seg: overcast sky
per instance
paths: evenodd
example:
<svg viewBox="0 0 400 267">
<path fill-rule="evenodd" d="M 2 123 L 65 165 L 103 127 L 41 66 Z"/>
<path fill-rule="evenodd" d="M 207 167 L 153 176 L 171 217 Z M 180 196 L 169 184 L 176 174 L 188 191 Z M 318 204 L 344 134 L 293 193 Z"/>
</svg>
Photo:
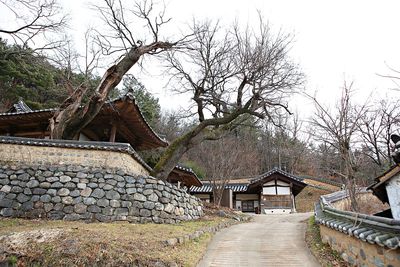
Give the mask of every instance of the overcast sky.
<svg viewBox="0 0 400 267">
<path fill-rule="evenodd" d="M 374 97 L 378 97 L 391 94 L 398 98 L 399 94 L 388 89 L 396 87 L 393 82 L 377 75 L 390 73 L 387 65 L 400 70 L 400 37 L 398 33 L 400 22 L 400 1 L 338 1 L 327 1 L 249 0 L 245 1 L 241 0 L 166 0 L 168 14 L 173 20 L 173 25 L 182 25 L 190 21 L 194 17 L 200 20 L 204 18 L 221 19 L 226 25 L 237 19 L 244 23 L 251 22 L 256 16 L 256 10 L 260 10 L 261 14 L 270 21 L 274 29 L 295 34 L 295 43 L 291 52 L 291 57 L 299 63 L 307 77 L 306 89 L 310 92 L 318 91 L 318 96 L 325 101 L 331 103 L 340 93 L 340 88 L 345 78 L 350 81 L 354 81 L 360 98 L 366 98 L 372 91 Z M 82 45 L 83 34 L 86 28 L 96 23 L 93 11 L 89 10 L 87 1 L 71 0 L 61 0 L 65 8 L 70 14 L 72 34 L 78 46 Z M 159 75 L 158 68 L 151 68 L 147 67 L 150 75 L 134 72 L 150 91 L 158 96 L 164 110 L 174 107 L 173 101 L 189 101 L 182 98 L 171 97 L 168 88 L 164 88 L 165 83 Z M 303 110 L 306 99 L 296 97 L 291 101 L 291 105 L 294 109 Z M 306 109 L 309 114 L 310 108 L 308 104 Z"/>
</svg>

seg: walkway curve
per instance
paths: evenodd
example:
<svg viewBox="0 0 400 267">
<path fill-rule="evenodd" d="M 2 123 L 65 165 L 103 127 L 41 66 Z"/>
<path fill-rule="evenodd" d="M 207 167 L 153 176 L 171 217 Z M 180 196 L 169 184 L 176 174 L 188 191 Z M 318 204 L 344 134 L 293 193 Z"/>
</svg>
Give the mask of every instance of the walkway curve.
<svg viewBox="0 0 400 267">
<path fill-rule="evenodd" d="M 298 214 L 276 215 L 256 215 L 253 222 L 235 225 L 217 233 L 209 245 L 206 254 L 200 262 L 198 267 L 247 266 L 286 266 L 316 267 L 320 266 L 316 260 L 309 251 L 304 240 L 306 225 L 305 221 L 313 214 L 309 213 L 296 213 Z"/>
</svg>

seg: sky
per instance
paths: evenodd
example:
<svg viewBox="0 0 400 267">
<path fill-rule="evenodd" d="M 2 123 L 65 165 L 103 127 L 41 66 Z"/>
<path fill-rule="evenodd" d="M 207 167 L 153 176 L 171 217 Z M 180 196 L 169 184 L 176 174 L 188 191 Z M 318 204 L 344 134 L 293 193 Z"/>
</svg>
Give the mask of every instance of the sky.
<svg viewBox="0 0 400 267">
<path fill-rule="evenodd" d="M 354 81 L 354 87 L 357 91 L 357 98 L 360 102 L 372 94 L 372 98 L 387 96 L 399 97 L 399 92 L 393 91 L 396 86 L 389 78 L 383 78 L 378 75 L 391 74 L 388 66 L 400 70 L 400 35 L 398 34 L 400 1 L 378 1 L 338 0 L 334 1 L 280 0 L 204 0 L 200 1 L 186 0 L 166 0 L 167 15 L 172 18 L 171 24 L 173 28 L 168 29 L 167 34 L 173 35 L 194 18 L 198 20 L 206 19 L 219 19 L 224 23 L 228 25 L 237 19 L 242 23 L 253 25 L 258 10 L 269 21 L 273 29 L 280 30 L 293 34 L 295 42 L 289 54 L 300 66 L 307 78 L 305 88 L 308 93 L 313 94 L 317 91 L 317 97 L 327 104 L 332 105 L 339 95 L 344 79 L 348 81 Z M 178 106 L 184 106 L 188 98 L 171 95 L 166 85 L 166 81 L 156 63 L 145 66 L 147 73 L 141 72 L 138 67 L 132 71 L 159 100 L 163 109 L 174 109 Z M 70 33 L 75 42 L 78 49 L 83 46 L 82 40 L 86 27 L 99 25 L 94 11 L 89 8 L 89 1 L 69 0 L 62 0 L 63 6 L 70 15 Z M 303 116 L 312 112 L 310 101 L 300 96 L 296 96 L 289 102 L 293 110 L 302 111 Z M 90 3 L 95 3 L 101 0 L 94 0 Z"/>
</svg>

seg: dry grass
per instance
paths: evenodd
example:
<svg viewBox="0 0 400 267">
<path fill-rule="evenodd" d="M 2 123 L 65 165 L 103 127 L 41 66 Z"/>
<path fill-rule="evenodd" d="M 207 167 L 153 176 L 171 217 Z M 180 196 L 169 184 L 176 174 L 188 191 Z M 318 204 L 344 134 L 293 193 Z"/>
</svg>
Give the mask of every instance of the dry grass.
<svg viewBox="0 0 400 267">
<path fill-rule="evenodd" d="M 298 212 L 309 212 L 314 210 L 314 205 L 319 199 L 321 195 L 332 193 L 333 192 L 327 189 L 326 190 L 315 188 L 316 187 L 306 186 L 296 197 L 296 208 Z"/>
<path fill-rule="evenodd" d="M 331 249 L 329 245 L 323 244 L 321 239 L 319 227 L 315 222 L 314 216 L 309 218 L 306 234 L 306 242 L 313 255 L 314 255 L 323 267 L 345 267 L 349 266 L 340 256 L 339 254 Z"/>
<path fill-rule="evenodd" d="M 164 241 L 170 238 L 181 236 L 192 233 L 202 228 L 216 225 L 229 219 L 213 216 L 208 216 L 201 220 L 171 225 L 148 224 L 110 223 L 93 223 L 39 220 L 7 219 L 0 219 L 0 264 L 9 261 L 16 262 L 20 266 L 29 266 L 33 265 L 48 266 L 151 266 L 158 264 L 188 266 L 194 266 L 202 256 L 212 235 L 206 234 L 196 240 L 172 247 L 165 245 Z"/>
<path fill-rule="evenodd" d="M 357 200 L 359 207 L 360 208 L 359 213 L 371 215 L 385 210 L 390 208 L 391 207 L 387 204 L 382 203 L 378 198 L 371 193 L 362 193 L 357 195 Z M 350 200 L 347 198 L 334 203 L 334 207 L 335 207 L 342 210 L 351 211 L 351 209 Z"/>
</svg>

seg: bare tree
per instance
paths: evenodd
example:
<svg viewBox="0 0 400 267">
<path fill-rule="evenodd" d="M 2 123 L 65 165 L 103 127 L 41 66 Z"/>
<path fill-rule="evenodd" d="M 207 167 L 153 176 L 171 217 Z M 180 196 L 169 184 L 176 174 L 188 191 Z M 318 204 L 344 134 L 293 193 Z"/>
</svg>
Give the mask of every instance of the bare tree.
<svg viewBox="0 0 400 267">
<path fill-rule="evenodd" d="M 15 43 L 25 49 L 31 46 L 36 47 L 32 50 L 39 51 L 53 49 L 60 46 L 63 40 L 47 40 L 44 45 L 36 46 L 37 39 L 43 38 L 45 39 L 51 33 L 56 33 L 61 31 L 67 23 L 67 16 L 62 14 L 60 7 L 56 0 L 0 0 L 0 8 L 3 8 L 10 13 L 14 15 L 15 26 L 0 25 L 0 33 L 11 37 Z"/>
<path fill-rule="evenodd" d="M 133 3 L 133 8 L 125 8 L 120 1 L 108 0 L 104 0 L 104 5 L 95 7 L 110 30 L 109 32 L 103 32 L 97 31 L 97 40 L 103 54 L 107 55 L 120 54 L 117 62 L 107 69 L 100 82 L 84 108 L 80 108 L 82 104 L 82 100 L 87 90 L 86 84 L 82 84 L 76 88 L 71 96 L 62 103 L 58 110 L 50 121 L 51 131 L 51 138 L 56 139 L 72 139 L 96 116 L 107 99 L 109 94 L 120 82 L 125 74 L 140 60 L 143 55 L 150 54 L 157 54 L 165 50 L 172 49 L 178 42 L 160 41 L 160 28 L 170 20 L 164 18 L 164 10 L 157 14 L 152 2 L 139 2 Z M 133 22 L 138 23 L 144 20 L 144 24 L 146 33 L 134 32 L 139 27 L 133 27 Z M 141 34 L 143 38 L 147 35 L 153 37 L 146 45 L 144 39 L 140 38 Z M 126 12 L 130 14 L 132 19 L 137 20 L 128 20 Z"/>
<path fill-rule="evenodd" d="M 375 109 L 370 109 L 362 116 L 358 126 L 362 141 L 366 149 L 364 151 L 365 155 L 371 159 L 380 169 L 381 172 L 383 168 L 387 167 L 393 163 L 391 155 L 390 135 L 394 132 L 399 129 L 399 110 L 398 112 L 399 101 L 395 101 L 381 100 L 374 105 Z"/>
<path fill-rule="evenodd" d="M 356 197 L 356 175 L 357 167 L 352 149 L 355 143 L 356 132 L 358 129 L 358 124 L 366 110 L 366 104 L 357 107 L 352 101 L 352 95 L 354 92 L 352 88 L 353 83 L 347 84 L 345 81 L 343 88 L 341 97 L 336 106 L 334 112 L 325 107 L 314 97 L 312 97 L 315 104 L 316 110 L 315 114 L 311 122 L 315 129 L 315 138 L 319 141 L 326 142 L 336 149 L 341 158 L 341 169 L 336 172 L 343 177 L 346 183 L 346 187 L 349 193 L 352 211 L 358 211 L 359 209 Z"/>
<path fill-rule="evenodd" d="M 218 140 L 206 141 L 202 143 L 189 153 L 195 155 L 196 161 L 199 164 L 206 170 L 206 177 L 211 183 L 213 190 L 214 204 L 219 207 L 221 202 L 224 190 L 226 186 L 233 177 L 254 175 L 259 174 L 259 167 L 258 154 L 254 147 L 254 142 L 246 138 L 229 135 Z"/>
<path fill-rule="evenodd" d="M 197 122 L 191 130 L 172 142 L 155 167 L 155 174 L 160 178 L 165 178 L 175 165 L 181 156 L 191 148 L 205 140 L 216 139 L 223 133 L 231 129 L 239 122 L 246 118 L 245 114 L 259 118 L 273 120 L 279 110 L 289 111 L 285 99 L 291 94 L 303 83 L 303 76 L 296 65 L 289 59 L 288 54 L 292 41 L 291 36 L 280 33 L 273 35 L 270 28 L 260 17 L 259 29 L 255 30 L 248 27 L 243 30 L 236 23 L 232 28 L 224 30 L 216 23 L 207 22 L 203 24 L 194 22 L 192 29 L 194 40 L 185 51 L 173 51 L 167 54 L 167 68 L 175 84 L 175 91 L 191 95 L 192 101 L 191 114 L 197 117 Z"/>
</svg>

